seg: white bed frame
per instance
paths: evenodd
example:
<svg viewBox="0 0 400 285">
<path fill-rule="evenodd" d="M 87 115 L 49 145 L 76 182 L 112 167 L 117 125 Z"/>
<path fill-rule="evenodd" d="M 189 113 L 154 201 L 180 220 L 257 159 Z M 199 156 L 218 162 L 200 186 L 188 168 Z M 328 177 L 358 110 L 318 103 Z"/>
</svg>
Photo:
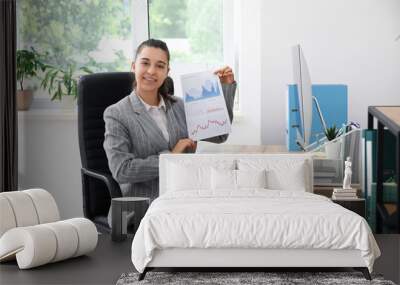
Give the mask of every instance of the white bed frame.
<svg viewBox="0 0 400 285">
<path fill-rule="evenodd" d="M 148 267 L 241 267 L 239 268 L 248 267 L 365 267 L 365 263 L 359 250 L 343 250 L 299 249 L 240 249 L 236 248 L 224 249 L 217 249 L 213 248 L 207 249 L 195 249 L 171 248 L 173 249 L 155 250 L 152 261 L 148 265 Z"/>
<path fill-rule="evenodd" d="M 240 271 L 245 271 L 245 268 L 302 267 L 316 267 L 320 268 L 325 267 L 353 267 L 354 269 L 362 271 L 366 279 L 371 280 L 369 272 L 359 250 L 340 250 L 318 249 L 242 249 L 234 248 L 218 249 L 212 248 L 208 249 L 178 248 L 155 250 L 153 258 L 139 278 L 141 281 L 145 276 L 146 272 L 154 268 L 191 267 L 211 267 L 236 268 Z M 313 173 L 312 156 L 307 154 L 218 154 L 216 155 L 221 158 L 247 158 L 251 157 L 258 158 L 280 158 L 301 159 L 306 161 L 309 171 L 307 192 L 313 192 Z M 168 154 L 160 156 L 160 195 L 166 191 L 165 186 L 168 178 L 166 170 L 166 166 L 168 161 L 187 159 L 193 158 L 193 154 L 186 154 L 172 155 Z M 196 154 L 197 158 L 215 159 L 216 154 Z"/>
</svg>

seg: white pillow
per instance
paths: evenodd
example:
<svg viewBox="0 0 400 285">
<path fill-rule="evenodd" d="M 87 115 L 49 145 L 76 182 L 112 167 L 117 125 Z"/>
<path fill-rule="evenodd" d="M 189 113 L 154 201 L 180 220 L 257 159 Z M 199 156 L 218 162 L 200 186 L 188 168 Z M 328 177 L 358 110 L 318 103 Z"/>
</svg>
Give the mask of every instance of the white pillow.
<svg viewBox="0 0 400 285">
<path fill-rule="evenodd" d="M 236 188 L 236 170 L 211 168 L 211 189 L 214 190 L 218 190 L 222 189 L 229 190 L 235 190 Z"/>
<path fill-rule="evenodd" d="M 266 188 L 267 184 L 266 177 L 266 170 L 240 170 L 218 169 L 212 168 L 211 173 L 211 190 L 237 190 L 243 188 Z"/>
<path fill-rule="evenodd" d="M 267 174 L 267 189 L 279 190 L 302 191 L 307 191 L 309 182 L 308 176 L 309 172 L 308 165 L 304 159 L 249 159 L 238 159 L 237 164 L 239 170 L 261 170 L 265 169 Z"/>
<path fill-rule="evenodd" d="M 287 169 L 285 171 L 277 170 L 278 169 L 269 170 L 267 173 L 268 189 L 279 190 L 306 191 L 306 173 L 303 165 L 300 165 L 293 168 Z"/>
<path fill-rule="evenodd" d="M 236 174 L 237 188 L 267 188 L 267 171 L 264 169 L 260 170 L 236 170 Z"/>
<path fill-rule="evenodd" d="M 220 169 L 234 169 L 235 161 L 222 161 L 202 160 L 198 159 L 193 161 L 183 160 L 181 161 L 169 162 L 167 166 L 168 170 L 167 171 L 168 175 L 166 184 L 166 191 L 176 191 L 195 190 L 193 189 L 202 190 L 211 190 L 211 168 Z"/>
<path fill-rule="evenodd" d="M 169 164 L 169 173 L 172 174 L 168 177 L 169 185 L 168 189 L 172 191 L 183 191 L 193 189 L 210 189 L 210 167 L 187 166 L 174 163 Z"/>
</svg>

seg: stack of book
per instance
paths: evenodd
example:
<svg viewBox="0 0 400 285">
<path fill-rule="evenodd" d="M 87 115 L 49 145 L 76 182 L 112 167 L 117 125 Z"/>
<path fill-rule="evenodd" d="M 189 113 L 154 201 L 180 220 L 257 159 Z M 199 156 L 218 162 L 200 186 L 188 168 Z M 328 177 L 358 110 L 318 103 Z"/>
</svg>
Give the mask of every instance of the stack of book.
<svg viewBox="0 0 400 285">
<path fill-rule="evenodd" d="M 350 189 L 334 188 L 333 190 L 332 199 L 338 200 L 353 199 L 357 199 L 357 189 Z"/>
</svg>

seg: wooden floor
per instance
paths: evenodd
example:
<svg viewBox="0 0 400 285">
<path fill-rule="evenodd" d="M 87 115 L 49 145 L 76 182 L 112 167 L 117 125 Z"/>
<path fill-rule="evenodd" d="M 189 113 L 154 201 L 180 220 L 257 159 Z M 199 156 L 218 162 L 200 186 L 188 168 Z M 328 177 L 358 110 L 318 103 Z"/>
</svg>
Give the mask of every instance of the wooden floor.
<svg viewBox="0 0 400 285">
<path fill-rule="evenodd" d="M 94 251 L 86 256 L 83 256 L 27 270 L 19 270 L 16 262 L 11 262 L 0 264 L 0 285 L 17 284 L 115 284 L 122 273 L 127 272 L 131 272 L 135 270 L 130 259 L 131 243 L 131 239 L 120 243 L 112 242 L 109 235 L 100 235 L 97 247 Z"/>
<path fill-rule="evenodd" d="M 400 234 L 387 235 L 389 234 L 384 234 L 380 235 L 374 235 L 381 251 L 381 257 L 376 260 L 374 267 L 374 272 L 379 273 L 384 275 L 385 279 L 391 280 L 397 284 L 400 284 Z"/>
<path fill-rule="evenodd" d="M 125 242 L 117 243 L 111 241 L 109 235 L 100 235 L 98 245 L 96 250 L 88 255 L 28 270 L 19 270 L 15 262 L 4 263 L 0 265 L 0 285 L 17 284 L 115 284 L 122 273 L 135 271 L 130 258 L 131 239 L 126 240 Z M 400 283 L 400 235 L 377 235 L 376 239 L 382 252 L 382 256 L 375 262 L 374 272 L 383 274 L 385 278 L 393 281 L 398 284 Z"/>
</svg>

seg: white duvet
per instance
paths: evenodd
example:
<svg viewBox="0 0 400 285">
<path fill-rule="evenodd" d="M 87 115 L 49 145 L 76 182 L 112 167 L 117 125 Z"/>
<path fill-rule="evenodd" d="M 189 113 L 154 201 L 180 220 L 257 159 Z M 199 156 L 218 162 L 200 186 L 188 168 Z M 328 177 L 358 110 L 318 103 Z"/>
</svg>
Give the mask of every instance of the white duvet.
<svg viewBox="0 0 400 285">
<path fill-rule="evenodd" d="M 152 258 L 155 249 L 176 248 L 272 248 L 277 249 L 284 248 L 297 249 L 359 249 L 367 267 L 372 272 L 374 260 L 381 255 L 372 233 L 365 219 L 322 196 L 304 192 L 248 189 L 239 191 L 211 193 L 195 191 L 187 191 L 167 193 L 155 200 L 142 220 L 134 238 L 132 246 L 132 261 L 136 269 L 141 273 Z"/>
</svg>

